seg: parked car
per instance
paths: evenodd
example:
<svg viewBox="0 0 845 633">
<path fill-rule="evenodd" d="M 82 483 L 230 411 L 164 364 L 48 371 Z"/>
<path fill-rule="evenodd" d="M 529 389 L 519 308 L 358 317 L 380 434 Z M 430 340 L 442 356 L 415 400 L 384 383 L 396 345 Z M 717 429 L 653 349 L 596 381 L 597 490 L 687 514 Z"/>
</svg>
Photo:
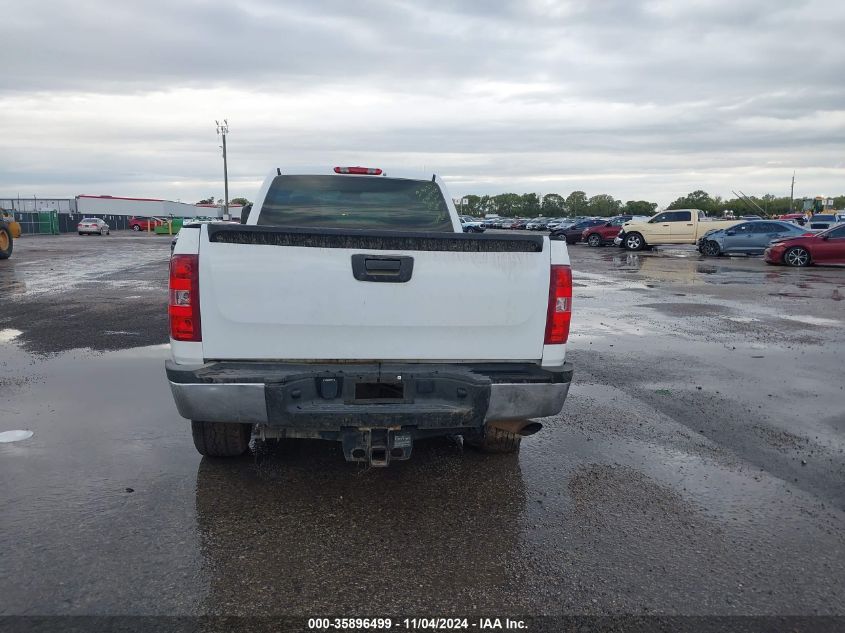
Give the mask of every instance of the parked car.
<svg viewBox="0 0 845 633">
<path fill-rule="evenodd" d="M 338 441 L 345 459 L 380 466 L 410 457 L 416 439 L 461 434 L 467 444 L 492 452 L 516 452 L 522 437 L 540 429 L 534 418 L 557 415 L 563 406 L 571 382 L 572 368 L 565 360 L 571 313 L 572 282 L 567 246 L 532 235 L 502 235 L 495 239 L 460 233 L 460 224 L 440 178 L 419 180 L 368 176 L 373 170 L 361 167 L 358 174 L 268 175 L 245 225 L 214 223 L 183 227 L 170 261 L 169 308 L 171 357 L 164 366 L 179 414 L 190 420 L 196 450 L 205 456 L 233 457 L 247 452 L 254 425 L 263 438 L 308 437 Z"/>
<path fill-rule="evenodd" d="M 21 233 L 21 227 L 12 214 L 4 211 L 0 211 L 0 259 L 7 259 L 12 255 L 14 239 L 20 238 Z"/>
<path fill-rule="evenodd" d="M 155 217 L 148 218 L 146 217 L 140 217 L 130 216 L 128 223 L 130 229 L 134 231 L 153 231 L 158 226 L 165 222 L 163 219 Z"/>
<path fill-rule="evenodd" d="M 518 218 L 512 223 L 511 228 L 514 229 L 524 230 L 527 226 L 528 220 L 519 218 Z"/>
<path fill-rule="evenodd" d="M 726 229 L 719 229 L 708 232 L 699 240 L 698 249 L 703 255 L 713 257 L 721 255 L 738 254 L 762 254 L 772 241 L 785 238 L 796 237 L 807 234 L 806 230 L 798 225 L 787 221 L 763 220 L 755 220 L 741 223 Z"/>
<path fill-rule="evenodd" d="M 77 229 L 79 235 L 98 234 L 102 236 L 105 235 L 110 235 L 110 226 L 103 220 L 99 218 L 83 218 L 78 224 Z"/>
<path fill-rule="evenodd" d="M 607 219 L 586 219 L 567 226 L 560 226 L 552 231 L 550 235 L 550 239 L 555 240 L 564 240 L 569 244 L 574 244 L 580 241 L 585 230 L 589 228 L 605 224 Z"/>
<path fill-rule="evenodd" d="M 468 216 L 460 216 L 460 222 L 464 233 L 481 233 L 485 231 L 485 228 L 482 222 L 476 218 L 472 218 Z"/>
<path fill-rule="evenodd" d="M 741 220 L 711 220 L 707 218 L 705 213 L 696 209 L 679 209 L 657 213 L 646 221 L 633 220 L 625 223 L 614 241 L 618 245 L 632 251 L 658 245 L 677 244 L 696 244 L 703 235 L 711 230 L 727 228 L 739 224 Z"/>
<path fill-rule="evenodd" d="M 570 225 L 575 223 L 575 220 L 571 218 L 554 218 L 547 222 L 546 228 L 551 231 L 557 228 L 560 228 L 564 224 Z"/>
<path fill-rule="evenodd" d="M 549 219 L 543 218 L 536 218 L 526 223 L 526 230 L 544 230 L 549 222 Z"/>
<path fill-rule="evenodd" d="M 792 213 L 788 214 L 782 214 L 775 219 L 786 221 L 790 221 L 798 224 L 802 226 L 806 224 L 806 219 L 803 213 Z"/>
<path fill-rule="evenodd" d="M 607 244 L 612 244 L 615 238 L 620 231 L 623 224 L 632 219 L 633 215 L 611 217 L 606 223 L 588 227 L 582 233 L 581 239 L 592 247 L 598 247 Z"/>
<path fill-rule="evenodd" d="M 814 230 L 822 231 L 832 227 L 835 225 L 845 221 L 845 214 L 818 214 L 811 216 L 807 224 L 807 228 Z"/>
<path fill-rule="evenodd" d="M 795 267 L 802 267 L 815 264 L 845 264 L 845 224 L 841 224 L 822 232 L 813 234 L 805 234 L 801 236 L 777 241 L 771 244 L 764 252 L 764 260 L 770 264 L 783 264 Z"/>
</svg>

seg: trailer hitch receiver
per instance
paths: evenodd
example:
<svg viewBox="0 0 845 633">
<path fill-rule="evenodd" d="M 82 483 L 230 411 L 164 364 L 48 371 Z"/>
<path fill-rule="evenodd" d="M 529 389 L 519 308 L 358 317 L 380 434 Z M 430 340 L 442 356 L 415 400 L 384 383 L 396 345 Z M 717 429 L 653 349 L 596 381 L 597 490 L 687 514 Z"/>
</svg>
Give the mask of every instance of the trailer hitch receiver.
<svg viewBox="0 0 845 633">
<path fill-rule="evenodd" d="M 391 460 L 406 460 L 410 458 L 413 444 L 413 434 L 408 430 L 385 428 L 360 428 L 343 431 L 342 444 L 346 461 L 365 462 L 374 467 L 387 467 Z"/>
</svg>

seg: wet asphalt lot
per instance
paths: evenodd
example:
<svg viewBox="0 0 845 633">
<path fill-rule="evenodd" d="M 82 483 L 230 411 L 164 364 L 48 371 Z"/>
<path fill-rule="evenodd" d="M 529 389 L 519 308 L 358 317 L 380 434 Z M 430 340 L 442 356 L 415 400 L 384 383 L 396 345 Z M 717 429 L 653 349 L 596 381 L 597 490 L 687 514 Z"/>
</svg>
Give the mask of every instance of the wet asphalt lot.
<svg viewBox="0 0 845 633">
<path fill-rule="evenodd" d="M 32 439 L 0 446 L 0 614 L 295 615 L 612 614 L 845 614 L 845 268 L 789 270 L 746 258 L 707 260 L 685 247 L 646 254 L 571 246 L 576 285 L 571 355 L 577 377 L 562 415 L 543 420 L 544 431 L 525 440 L 518 456 L 480 456 L 451 438 L 416 444 L 412 461 L 377 470 L 346 463 L 336 445 L 305 440 L 258 447 L 252 455 L 232 462 L 201 459 L 192 446 L 188 425 L 176 413 L 164 375 L 168 238 L 114 234 L 110 237 L 25 237 L 16 243 L 13 259 L 0 262 L 0 430 L 31 429 Z"/>
</svg>

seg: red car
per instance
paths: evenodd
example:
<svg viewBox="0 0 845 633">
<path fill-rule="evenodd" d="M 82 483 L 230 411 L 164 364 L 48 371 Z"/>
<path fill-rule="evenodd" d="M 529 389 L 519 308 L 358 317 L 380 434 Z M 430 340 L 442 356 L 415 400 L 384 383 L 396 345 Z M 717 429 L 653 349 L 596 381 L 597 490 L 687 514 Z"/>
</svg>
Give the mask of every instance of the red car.
<svg viewBox="0 0 845 633">
<path fill-rule="evenodd" d="M 620 231 L 624 223 L 632 219 L 632 216 L 618 216 L 611 219 L 607 222 L 586 228 L 582 233 L 581 239 L 591 247 L 598 247 L 607 244 L 613 244 L 614 240 Z"/>
<path fill-rule="evenodd" d="M 801 213 L 791 213 L 777 216 L 777 219 L 787 221 L 791 221 L 796 223 L 802 226 L 806 223 L 806 217 Z"/>
<path fill-rule="evenodd" d="M 156 226 L 158 226 L 164 223 L 161 219 L 157 218 L 135 217 L 133 216 L 129 218 L 129 227 L 134 231 L 154 231 Z"/>
<path fill-rule="evenodd" d="M 813 264 L 845 264 L 845 224 L 840 224 L 820 233 L 792 238 L 772 243 L 764 252 L 764 258 L 767 263 L 774 264 L 783 264 L 796 267 L 801 267 Z"/>
</svg>

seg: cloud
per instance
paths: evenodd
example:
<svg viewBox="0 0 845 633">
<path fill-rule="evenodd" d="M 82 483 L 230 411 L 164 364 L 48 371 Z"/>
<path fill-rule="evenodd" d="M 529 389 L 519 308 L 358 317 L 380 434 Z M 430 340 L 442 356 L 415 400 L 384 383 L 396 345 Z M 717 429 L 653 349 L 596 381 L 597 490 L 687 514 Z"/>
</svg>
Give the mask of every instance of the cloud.
<svg viewBox="0 0 845 633">
<path fill-rule="evenodd" d="M 89 193 L 200 198 L 220 188 L 221 163 L 212 121 L 225 115 L 230 120 L 231 193 L 252 196 L 265 172 L 278 165 L 297 170 L 329 168 L 332 164 L 374 162 L 395 174 L 436 170 L 452 184 L 453 193 L 584 189 L 663 202 L 700 187 L 725 196 L 738 186 L 748 193 L 783 192 L 795 168 L 804 194 L 840 193 L 845 135 L 845 88 L 841 87 L 845 6 L 832 0 L 797 2 L 558 2 L 550 0 L 481 3 L 389 1 L 357 2 L 149 2 L 135 4 L 91 0 L 75 2 L 16 3 L 5 8 L 0 33 L 10 57 L 0 80 L 0 132 L 5 138 L 0 160 L 0 195 L 70 195 Z"/>
</svg>

